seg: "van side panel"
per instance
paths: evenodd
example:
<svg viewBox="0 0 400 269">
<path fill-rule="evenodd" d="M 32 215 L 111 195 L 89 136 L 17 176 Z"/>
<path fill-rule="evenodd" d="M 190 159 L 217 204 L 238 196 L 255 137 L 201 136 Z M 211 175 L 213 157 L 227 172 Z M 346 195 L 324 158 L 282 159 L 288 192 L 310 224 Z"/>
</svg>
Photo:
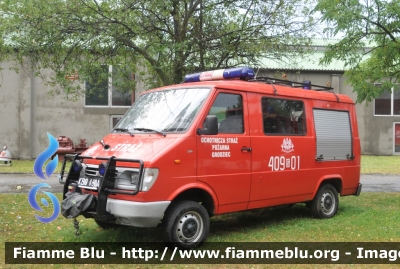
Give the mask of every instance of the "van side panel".
<svg viewBox="0 0 400 269">
<path fill-rule="evenodd" d="M 353 156 L 354 154 L 353 166 L 349 167 L 345 167 L 345 174 L 348 175 L 348 179 L 344 181 L 342 190 L 341 194 L 342 196 L 349 195 L 353 195 L 357 192 L 357 188 L 360 182 L 361 152 L 360 140 L 359 136 L 357 119 L 355 105 L 350 105 L 350 116 L 352 128 L 353 142 Z"/>
<path fill-rule="evenodd" d="M 340 121 L 339 117 L 325 118 L 325 124 L 329 124 L 329 121 L 336 128 L 342 128 L 342 130 L 335 130 L 331 132 L 335 133 L 331 136 L 332 143 L 326 142 L 332 145 L 336 143 L 339 148 L 343 145 L 338 144 L 343 138 L 343 130 L 349 127 L 351 134 L 350 133 L 351 144 L 348 149 L 342 147 L 343 154 L 349 154 L 348 158 L 342 158 L 345 156 L 339 156 L 339 160 L 332 159 L 332 156 L 316 160 L 315 168 L 323 169 L 325 175 L 321 176 L 325 178 L 330 175 L 338 174 L 342 177 L 341 184 L 341 189 L 338 190 L 342 196 L 356 194 L 360 181 L 360 169 L 361 157 L 360 142 L 356 117 L 355 105 L 352 103 L 329 102 L 317 100 L 310 101 L 313 110 L 327 111 L 333 113 L 337 112 L 338 114 L 348 113 L 349 121 L 348 123 L 350 126 L 345 127 L 342 122 L 342 127 L 338 127 L 338 121 Z M 313 130 L 315 138 L 315 143 L 317 146 L 318 136 L 315 125 L 318 122 L 313 118 L 314 128 Z M 314 196 L 318 189 L 317 185 L 314 194 Z M 314 155 L 317 157 L 317 150 Z M 343 143 L 347 143 L 345 140 Z M 312 115 L 314 118 L 314 113 Z"/>
<path fill-rule="evenodd" d="M 355 115 L 355 104 L 285 97 L 291 100 L 300 100 L 304 102 L 304 114 L 307 131 L 305 135 L 296 135 L 292 133 L 266 134 L 263 128 L 261 101 L 263 97 L 274 98 L 284 98 L 279 96 L 271 96 L 258 94 L 257 98 L 258 110 L 254 110 L 250 116 L 251 120 L 251 136 L 253 149 L 251 190 L 248 209 L 308 201 L 313 199 L 323 181 L 330 180 L 340 182 L 338 191 L 343 195 L 355 194 L 359 185 L 360 171 L 360 150 L 358 132 Z M 351 129 L 351 136 L 347 136 L 349 148 L 345 148 L 354 156 L 342 156 L 341 160 L 317 160 L 317 135 L 315 129 L 314 109 L 327 109 L 348 112 L 347 130 Z"/>
<path fill-rule="evenodd" d="M 305 107 L 304 116 L 306 120 L 306 127 L 307 131 L 306 135 L 295 135 L 291 133 L 265 134 L 261 103 L 263 97 L 272 98 L 281 98 L 283 97 L 257 94 L 258 109 L 251 117 L 252 119 L 251 124 L 252 134 L 251 136 L 253 148 L 252 183 L 250 196 L 249 209 L 276 205 L 304 201 L 313 193 L 316 180 L 312 175 L 314 161 L 309 152 L 313 152 L 315 147 L 311 124 L 311 120 L 308 121 L 307 100 L 302 100 L 298 98 L 289 98 L 285 97 L 286 99 L 302 101 Z"/>
</svg>

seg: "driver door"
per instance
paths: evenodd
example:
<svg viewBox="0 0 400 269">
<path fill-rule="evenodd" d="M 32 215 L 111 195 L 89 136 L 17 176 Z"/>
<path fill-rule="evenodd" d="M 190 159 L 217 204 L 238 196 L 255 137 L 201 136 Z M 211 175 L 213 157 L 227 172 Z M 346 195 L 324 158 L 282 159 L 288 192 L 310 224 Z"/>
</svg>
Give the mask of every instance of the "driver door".
<svg viewBox="0 0 400 269">
<path fill-rule="evenodd" d="M 215 210 L 219 213 L 238 211 L 247 209 L 250 191 L 251 175 L 251 148 L 249 132 L 247 101 L 247 93 L 235 91 L 217 91 L 212 102 L 208 109 L 208 115 L 216 115 L 218 120 L 218 135 L 197 135 L 198 180 L 206 183 L 215 191 L 220 206 Z"/>
</svg>

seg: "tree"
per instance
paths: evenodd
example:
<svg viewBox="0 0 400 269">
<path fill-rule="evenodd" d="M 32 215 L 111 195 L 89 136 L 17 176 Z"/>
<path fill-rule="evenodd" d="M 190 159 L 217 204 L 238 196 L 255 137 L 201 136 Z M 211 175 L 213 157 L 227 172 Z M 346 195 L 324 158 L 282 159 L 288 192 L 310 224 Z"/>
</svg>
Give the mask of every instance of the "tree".
<svg viewBox="0 0 400 269">
<path fill-rule="evenodd" d="M 307 33 L 312 31 L 312 19 L 307 19 L 302 15 L 306 13 L 304 5 L 296 0 L 127 0 L 2 0 L 0 4 L 0 33 L 3 40 L 0 49 L 3 60 L 12 59 L 20 65 L 28 60 L 38 76 L 43 70 L 52 69 L 56 75 L 46 80 L 53 85 L 60 85 L 66 95 L 75 96 L 82 92 L 78 84 L 64 78 L 78 71 L 79 79 L 95 83 L 91 78 L 96 77 L 104 64 L 117 66 L 123 79 L 117 79 L 118 87 L 122 91 L 128 91 L 134 87 L 134 82 L 129 79 L 138 62 L 146 66 L 149 87 L 164 85 L 181 82 L 185 73 L 216 68 L 221 68 L 246 64 L 256 66 L 261 57 L 277 58 L 292 53 L 307 43 Z"/>
<path fill-rule="evenodd" d="M 361 102 L 366 100 L 368 102 L 379 96 L 385 91 L 393 87 L 394 83 L 398 83 L 400 76 L 400 1 L 394 0 L 342 0 L 338 1 L 326 0 L 319 0 L 317 5 L 314 11 L 322 13 L 322 20 L 331 26 L 326 27 L 324 31 L 329 35 L 345 34 L 339 43 L 329 46 L 321 62 L 328 63 L 336 58 L 344 61 L 347 69 L 345 74 L 357 95 L 357 101 Z"/>
</svg>

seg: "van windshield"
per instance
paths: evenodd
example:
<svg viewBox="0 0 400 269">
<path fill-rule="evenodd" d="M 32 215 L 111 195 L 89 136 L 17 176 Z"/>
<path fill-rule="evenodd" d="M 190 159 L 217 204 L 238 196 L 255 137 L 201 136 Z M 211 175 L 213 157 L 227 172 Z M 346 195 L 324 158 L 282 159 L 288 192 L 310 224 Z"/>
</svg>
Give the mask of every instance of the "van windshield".
<svg viewBox="0 0 400 269">
<path fill-rule="evenodd" d="M 151 92 L 144 94 L 136 101 L 124 116 L 117 124 L 114 129 L 114 132 L 121 130 L 125 130 L 130 132 L 145 131 L 168 132 L 182 132 L 188 129 L 210 92 L 210 88 L 180 88 L 167 90 Z"/>
</svg>

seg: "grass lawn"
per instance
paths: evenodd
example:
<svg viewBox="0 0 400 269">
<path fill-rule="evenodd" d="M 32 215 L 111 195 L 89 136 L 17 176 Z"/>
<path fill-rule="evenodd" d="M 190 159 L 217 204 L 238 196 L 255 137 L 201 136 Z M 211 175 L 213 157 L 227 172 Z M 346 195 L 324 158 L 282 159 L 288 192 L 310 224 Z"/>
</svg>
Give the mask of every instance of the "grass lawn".
<svg viewBox="0 0 400 269">
<path fill-rule="evenodd" d="M 12 162 L 12 166 L 0 166 L 0 173 L 32 173 L 33 175 L 34 160 L 13 160 Z M 62 163 L 63 162 L 59 162 L 57 167 L 54 173 L 58 173 L 61 171 Z M 67 165 L 71 163 L 67 162 Z"/>
<path fill-rule="evenodd" d="M 222 215 L 211 218 L 211 227 L 208 242 L 400 242 L 400 193 L 363 193 L 360 197 L 350 196 L 340 198 L 340 203 L 338 215 L 331 219 L 323 220 L 312 218 L 307 208 L 301 205 L 290 208 L 268 209 Z M 159 242 L 161 237 L 161 230 L 157 228 L 137 228 L 125 227 L 115 230 L 103 230 L 97 226 L 93 220 L 79 217 L 80 227 L 82 232 L 81 236 L 75 236 L 72 220 L 65 219 L 61 216 L 52 222 L 47 224 L 40 223 L 34 216 L 35 213 L 44 216 L 50 216 L 51 210 L 38 213 L 30 207 L 26 194 L 1 194 L 0 199 L 0 234 L 6 242 Z M 4 265 L 4 244 L 0 244 L 0 268 L 99 268 L 109 268 L 111 265 L 39 265 L 35 266 L 27 265 Z M 217 266 L 221 268 L 265 268 L 265 265 L 151 265 L 135 265 L 135 268 L 213 268 Z M 371 265 L 268 265 L 272 268 L 371 268 Z M 395 268 L 395 265 L 373 265 L 373 268 Z M 132 268 L 132 265 L 113 265 L 112 268 Z M 60 201 L 61 194 L 57 194 Z"/>
<path fill-rule="evenodd" d="M 363 155 L 361 159 L 361 173 L 368 174 L 400 174 L 400 156 L 379 156 Z M 0 173 L 4 172 L 11 173 L 33 173 L 33 167 L 34 161 L 20 160 L 13 160 L 13 165 L 9 167 L 7 166 L 0 166 Z M 60 162 L 55 172 L 58 173 L 61 169 L 61 164 Z"/>
<path fill-rule="evenodd" d="M 400 156 L 379 156 L 363 155 L 361 159 L 361 173 L 368 174 L 400 174 Z"/>
</svg>

